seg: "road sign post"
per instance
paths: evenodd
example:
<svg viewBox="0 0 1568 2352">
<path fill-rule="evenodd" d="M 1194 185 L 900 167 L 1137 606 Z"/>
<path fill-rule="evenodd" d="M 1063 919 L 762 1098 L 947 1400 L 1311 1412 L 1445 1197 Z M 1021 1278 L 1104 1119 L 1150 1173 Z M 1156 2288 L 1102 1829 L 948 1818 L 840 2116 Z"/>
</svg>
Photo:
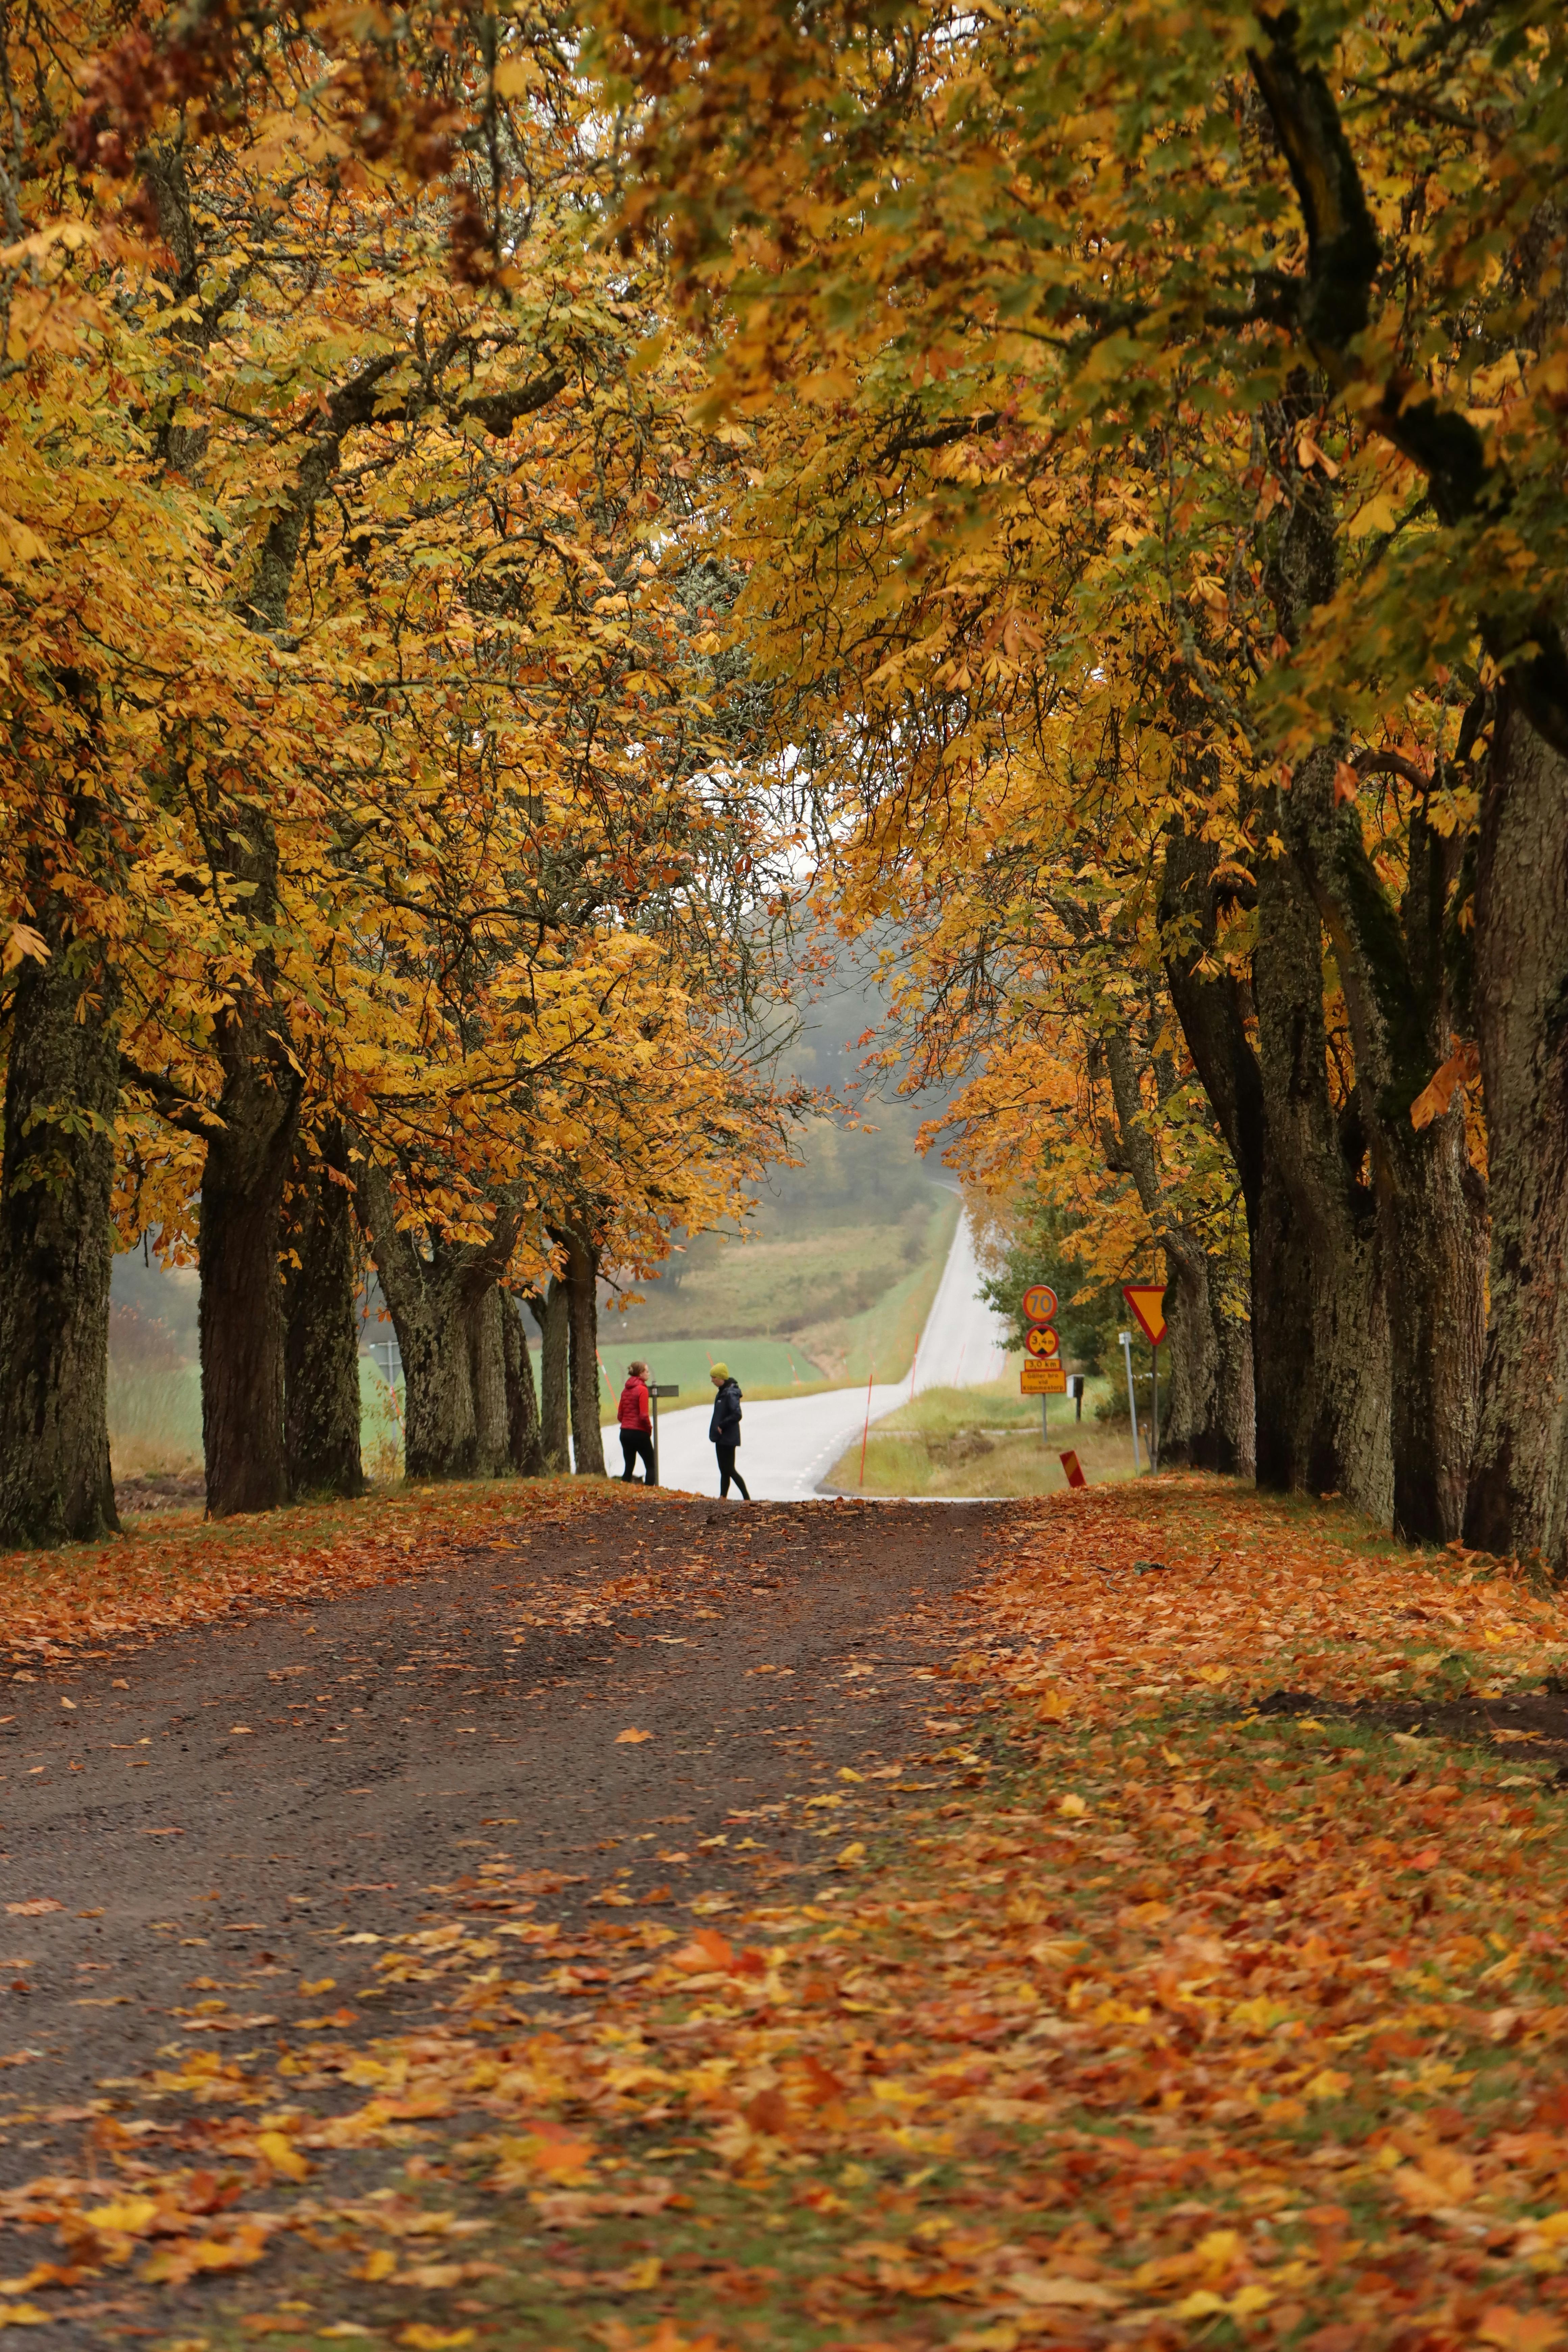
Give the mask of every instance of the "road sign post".
<svg viewBox="0 0 1568 2352">
<path fill-rule="evenodd" d="M 1021 1371 L 1021 1394 L 1040 1394 L 1042 1416 L 1042 1442 L 1049 1446 L 1048 1396 L 1066 1392 L 1059 1362 L 1060 1340 L 1052 1325 L 1058 1307 L 1058 1295 L 1048 1284 L 1031 1285 L 1023 1294 L 1022 1310 L 1031 1328 L 1025 1333 L 1025 1349 L 1030 1360 Z M 1031 1379 L 1030 1374 L 1048 1370 L 1056 1376 L 1048 1381 Z"/>
<path fill-rule="evenodd" d="M 1159 1455 L 1158 1393 L 1158 1348 L 1165 1335 L 1164 1285 L 1133 1282 L 1122 1286 L 1122 1296 L 1151 1344 L 1152 1362 L 1152 1403 L 1150 1469 L 1157 1469 Z M 1130 1405 L 1132 1401 L 1131 1333 L 1121 1335 L 1127 1353 Z M 1136 1427 L 1135 1405 L 1132 1406 L 1135 1431 Z"/>
<path fill-rule="evenodd" d="M 1130 1330 L 1121 1330 L 1118 1335 L 1119 1342 L 1124 1353 L 1135 1475 L 1141 1474 L 1142 1465 L 1140 1453 L 1131 1351 L 1132 1338 Z"/>
<path fill-rule="evenodd" d="M 679 1396 L 679 1384 L 656 1384 L 649 1382 L 652 1426 L 652 1444 L 654 1459 L 654 1483 L 657 1487 L 659 1484 L 658 1402 L 660 1398 L 675 1398 Z"/>
</svg>

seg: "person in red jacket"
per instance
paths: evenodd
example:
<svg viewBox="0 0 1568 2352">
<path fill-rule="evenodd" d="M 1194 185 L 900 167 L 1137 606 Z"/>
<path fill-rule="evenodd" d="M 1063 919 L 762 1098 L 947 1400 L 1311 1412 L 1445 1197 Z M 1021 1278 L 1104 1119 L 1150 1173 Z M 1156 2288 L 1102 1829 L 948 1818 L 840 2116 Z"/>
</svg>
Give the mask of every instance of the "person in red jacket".
<svg viewBox="0 0 1568 2352">
<path fill-rule="evenodd" d="M 647 1363 L 635 1360 L 627 1366 L 627 1375 L 618 1403 L 618 1422 L 624 1462 L 622 1482 L 633 1482 L 637 1462 L 640 1458 L 645 1465 L 644 1484 L 655 1484 L 655 1465 L 651 1437 L 651 1421 Z"/>
</svg>

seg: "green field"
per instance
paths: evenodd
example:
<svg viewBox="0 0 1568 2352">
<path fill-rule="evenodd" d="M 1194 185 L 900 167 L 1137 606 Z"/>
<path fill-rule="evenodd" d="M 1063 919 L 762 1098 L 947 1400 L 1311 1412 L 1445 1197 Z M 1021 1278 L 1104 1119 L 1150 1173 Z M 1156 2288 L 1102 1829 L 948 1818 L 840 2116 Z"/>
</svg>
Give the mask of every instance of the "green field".
<svg viewBox="0 0 1568 2352">
<path fill-rule="evenodd" d="M 157 1368 L 123 1362 L 111 1351 L 109 1380 L 108 1412 L 112 1470 L 117 1479 L 199 1470 L 203 1461 L 200 1372 L 195 1361 Z M 366 1475 L 379 1481 L 401 1476 L 400 1402 L 392 1397 L 378 1369 L 363 1356 L 359 1364 L 362 1408 L 362 1444 Z"/>
<path fill-rule="evenodd" d="M 786 1394 L 796 1389 L 823 1386 L 822 1370 L 807 1357 L 784 1341 L 743 1338 L 714 1340 L 665 1339 L 636 1347 L 628 1342 L 613 1314 L 600 1320 L 600 1356 L 606 1394 L 612 1402 L 618 1397 L 628 1360 L 639 1356 L 649 1364 L 652 1380 L 679 1383 L 680 1398 L 665 1402 L 666 1410 L 706 1401 L 712 1393 L 709 1370 L 713 1362 L 723 1361 L 748 1394 L 769 1393 Z"/>
</svg>

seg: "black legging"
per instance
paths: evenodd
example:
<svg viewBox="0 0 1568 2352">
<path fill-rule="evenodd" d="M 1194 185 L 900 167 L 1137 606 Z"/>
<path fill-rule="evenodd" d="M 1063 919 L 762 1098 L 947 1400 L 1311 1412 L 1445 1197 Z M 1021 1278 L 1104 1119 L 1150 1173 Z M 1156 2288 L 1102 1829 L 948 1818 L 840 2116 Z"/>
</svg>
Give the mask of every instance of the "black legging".
<svg viewBox="0 0 1568 2352">
<path fill-rule="evenodd" d="M 738 1489 L 742 1499 L 749 1501 L 749 1493 L 736 1465 L 736 1445 L 716 1442 L 715 1448 L 720 1475 L 720 1499 L 727 1498 L 731 1479 Z"/>
<path fill-rule="evenodd" d="M 624 1462 L 622 1482 L 633 1482 L 637 1461 L 640 1458 L 646 1466 L 644 1483 L 652 1486 L 655 1482 L 655 1465 L 651 1436 L 648 1432 L 623 1428 L 619 1431 Z"/>
</svg>

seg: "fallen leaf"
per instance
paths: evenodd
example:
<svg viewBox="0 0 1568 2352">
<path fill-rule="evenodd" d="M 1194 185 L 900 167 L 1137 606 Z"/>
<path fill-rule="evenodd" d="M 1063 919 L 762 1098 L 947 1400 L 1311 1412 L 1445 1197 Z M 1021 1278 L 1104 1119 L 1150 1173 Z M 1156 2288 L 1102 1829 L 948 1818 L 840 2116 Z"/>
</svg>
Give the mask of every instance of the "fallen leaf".
<svg viewBox="0 0 1568 2352">
<path fill-rule="evenodd" d="M 654 1736 L 649 1730 L 629 1727 L 618 1732 L 613 1744 L 639 1744 L 649 1739 Z"/>
</svg>

